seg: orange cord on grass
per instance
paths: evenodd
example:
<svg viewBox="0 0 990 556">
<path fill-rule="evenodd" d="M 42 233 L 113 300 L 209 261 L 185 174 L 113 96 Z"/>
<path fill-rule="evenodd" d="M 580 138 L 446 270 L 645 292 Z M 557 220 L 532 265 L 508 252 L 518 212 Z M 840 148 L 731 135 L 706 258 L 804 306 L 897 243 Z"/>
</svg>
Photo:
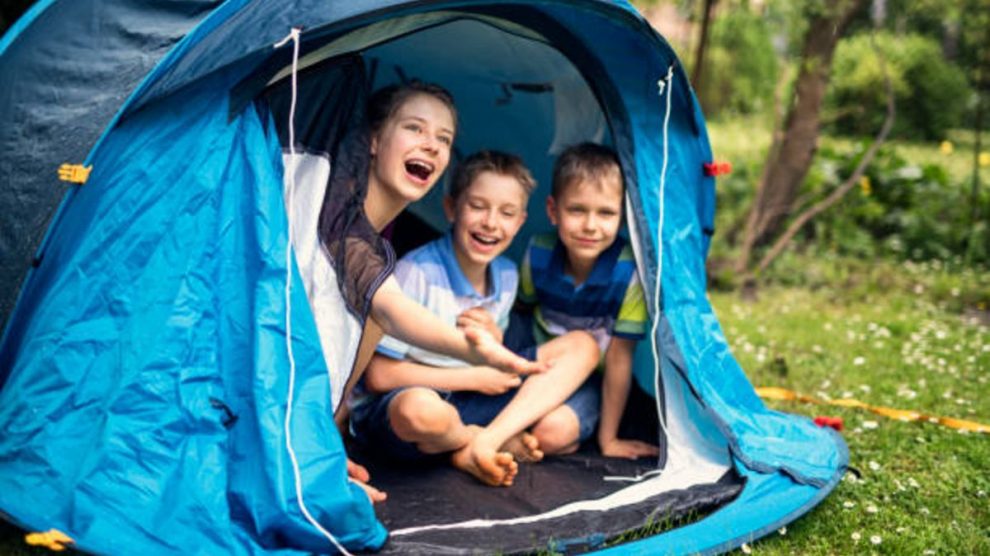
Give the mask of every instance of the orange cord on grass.
<svg viewBox="0 0 990 556">
<path fill-rule="evenodd" d="M 820 405 L 827 405 L 863 409 L 878 415 L 906 422 L 912 422 L 917 421 L 937 424 L 961 431 L 973 432 L 990 434 L 990 426 L 970 421 L 955 418 L 934 416 L 916 411 L 869 405 L 854 399 L 823 400 L 778 387 L 757 387 L 756 392 L 761 398 L 786 401 L 797 401 Z"/>
</svg>

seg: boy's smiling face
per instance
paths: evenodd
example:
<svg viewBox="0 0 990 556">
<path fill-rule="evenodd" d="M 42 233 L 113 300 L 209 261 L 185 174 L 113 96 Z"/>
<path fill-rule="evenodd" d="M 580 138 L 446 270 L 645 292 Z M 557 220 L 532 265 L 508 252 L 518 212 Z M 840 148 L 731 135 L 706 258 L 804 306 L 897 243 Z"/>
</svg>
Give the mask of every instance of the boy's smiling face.
<svg viewBox="0 0 990 556">
<path fill-rule="evenodd" d="M 528 196 L 523 187 L 516 178 L 485 170 L 476 176 L 469 187 L 454 200 L 449 197 L 444 198 L 444 207 L 447 217 L 453 224 L 453 245 L 459 264 L 467 275 L 486 270 L 489 263 L 506 250 L 526 219 L 526 204 Z"/>
<path fill-rule="evenodd" d="M 617 237 L 621 222 L 623 195 L 622 185 L 618 178 L 598 181 L 581 180 L 569 184 L 562 189 L 556 198 L 550 196 L 547 200 L 547 212 L 551 223 L 557 227 L 559 237 L 566 249 L 571 271 L 585 276 L 592 267 L 600 254 L 610 247 Z"/>
</svg>

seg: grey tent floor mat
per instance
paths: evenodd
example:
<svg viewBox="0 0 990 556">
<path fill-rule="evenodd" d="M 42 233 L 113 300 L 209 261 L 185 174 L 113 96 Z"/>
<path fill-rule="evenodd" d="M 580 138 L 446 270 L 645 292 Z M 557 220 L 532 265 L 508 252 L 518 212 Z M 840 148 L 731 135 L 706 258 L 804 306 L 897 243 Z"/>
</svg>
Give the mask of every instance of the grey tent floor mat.
<svg viewBox="0 0 990 556">
<path fill-rule="evenodd" d="M 631 461 L 604 457 L 589 449 L 573 455 L 547 458 L 536 464 L 520 464 L 519 474 L 511 487 L 488 487 L 443 462 L 399 467 L 356 452 L 355 457 L 368 466 L 375 486 L 388 492 L 388 499 L 376 506 L 376 514 L 392 534 L 383 552 L 390 554 L 498 554 L 528 553 L 549 549 L 557 552 L 578 553 L 597 548 L 625 533 L 653 524 L 662 529 L 695 519 L 734 499 L 742 489 L 744 480 L 731 470 L 717 482 L 663 493 L 636 503 L 604 510 L 585 510 L 532 520 L 518 519 L 544 514 L 573 502 L 598 499 L 629 486 L 629 482 L 605 480 L 612 476 L 631 477 L 656 469 L 656 460 Z M 477 526 L 464 526 L 473 520 Z"/>
</svg>

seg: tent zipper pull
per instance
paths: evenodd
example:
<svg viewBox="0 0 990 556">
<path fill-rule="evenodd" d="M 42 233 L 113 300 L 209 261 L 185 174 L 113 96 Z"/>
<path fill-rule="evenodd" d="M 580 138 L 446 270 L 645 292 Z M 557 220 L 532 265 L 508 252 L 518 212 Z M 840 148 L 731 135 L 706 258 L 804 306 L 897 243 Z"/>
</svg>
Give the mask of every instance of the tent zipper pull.
<svg viewBox="0 0 990 556">
<path fill-rule="evenodd" d="M 92 165 L 88 166 L 84 166 L 81 164 L 77 164 L 63 163 L 58 169 L 59 180 L 80 185 L 85 184 L 88 179 L 92 169 Z"/>
</svg>

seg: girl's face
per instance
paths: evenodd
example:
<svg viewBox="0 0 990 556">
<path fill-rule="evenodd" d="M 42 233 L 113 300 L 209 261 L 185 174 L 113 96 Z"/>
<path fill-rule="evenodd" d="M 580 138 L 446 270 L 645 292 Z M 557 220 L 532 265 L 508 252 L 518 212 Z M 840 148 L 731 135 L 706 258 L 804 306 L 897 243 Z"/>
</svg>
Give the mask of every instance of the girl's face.
<svg viewBox="0 0 990 556">
<path fill-rule="evenodd" d="M 383 125 L 372 138 L 370 147 L 372 158 L 368 187 L 378 187 L 385 196 L 407 204 L 422 198 L 436 182 L 448 165 L 455 131 L 454 116 L 445 104 L 429 94 L 417 94 L 407 99 Z"/>
</svg>

